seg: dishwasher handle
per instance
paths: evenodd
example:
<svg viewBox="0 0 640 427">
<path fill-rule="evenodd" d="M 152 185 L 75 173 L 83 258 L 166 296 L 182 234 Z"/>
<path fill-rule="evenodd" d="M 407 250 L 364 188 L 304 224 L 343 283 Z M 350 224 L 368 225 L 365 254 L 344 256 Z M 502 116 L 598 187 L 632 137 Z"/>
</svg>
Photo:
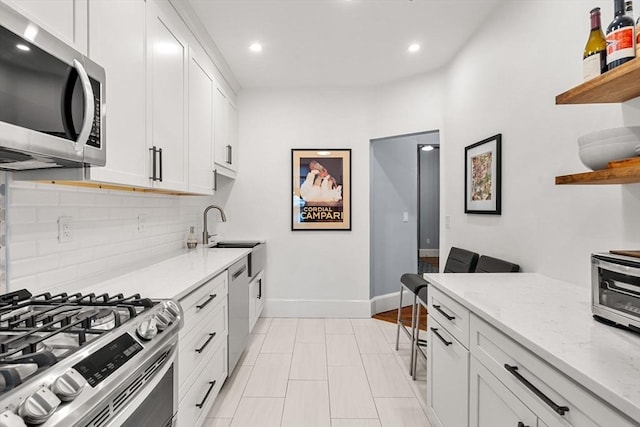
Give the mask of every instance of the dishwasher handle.
<svg viewBox="0 0 640 427">
<path fill-rule="evenodd" d="M 231 281 L 233 282 L 247 270 L 247 266 L 245 263 L 243 266 L 233 273 L 232 274 Z"/>
</svg>

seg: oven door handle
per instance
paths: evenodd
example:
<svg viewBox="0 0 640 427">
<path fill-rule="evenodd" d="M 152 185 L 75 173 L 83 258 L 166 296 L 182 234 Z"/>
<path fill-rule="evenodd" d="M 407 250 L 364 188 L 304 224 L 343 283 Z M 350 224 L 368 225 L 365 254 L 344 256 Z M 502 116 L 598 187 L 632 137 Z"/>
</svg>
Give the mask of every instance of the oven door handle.
<svg viewBox="0 0 640 427">
<path fill-rule="evenodd" d="M 85 101 L 85 105 L 82 129 L 81 130 L 74 144 L 74 148 L 76 152 L 81 152 L 86 144 L 93 126 L 95 111 L 94 103 L 95 103 L 93 91 L 90 80 L 87 73 L 81 63 L 76 59 L 74 59 L 73 66 L 77 71 L 80 79 Z"/>
<path fill-rule="evenodd" d="M 211 392 L 215 386 L 216 385 L 216 381 L 215 380 L 209 382 L 209 388 L 207 391 L 207 392 L 201 402 L 197 404 L 196 405 L 197 408 L 202 409 L 204 406 Z"/>
<path fill-rule="evenodd" d="M 625 283 L 613 280 L 603 280 L 608 290 L 610 290 L 614 292 L 623 294 L 637 298 L 640 297 L 639 287 L 626 284 Z"/>
</svg>

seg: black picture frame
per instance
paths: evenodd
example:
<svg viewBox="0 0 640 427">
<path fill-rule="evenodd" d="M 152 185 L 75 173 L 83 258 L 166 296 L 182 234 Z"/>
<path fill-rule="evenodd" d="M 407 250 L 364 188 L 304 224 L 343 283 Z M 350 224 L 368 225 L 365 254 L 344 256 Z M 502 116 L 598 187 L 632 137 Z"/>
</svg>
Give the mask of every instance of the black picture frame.
<svg viewBox="0 0 640 427">
<path fill-rule="evenodd" d="M 291 231 L 351 231 L 351 149 L 291 149 L 291 184 L 292 194 Z"/>
<path fill-rule="evenodd" d="M 501 152 L 502 134 L 497 134 L 473 144 L 465 147 L 465 213 L 472 214 L 480 214 L 501 215 Z"/>
</svg>

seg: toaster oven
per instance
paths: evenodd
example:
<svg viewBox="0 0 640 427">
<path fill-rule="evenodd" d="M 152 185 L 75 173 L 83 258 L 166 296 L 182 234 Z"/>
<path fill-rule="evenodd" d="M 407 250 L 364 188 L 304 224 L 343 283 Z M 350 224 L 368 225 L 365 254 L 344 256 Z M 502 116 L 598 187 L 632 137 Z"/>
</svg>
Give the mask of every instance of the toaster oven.
<svg viewBox="0 0 640 427">
<path fill-rule="evenodd" d="M 640 333 L 640 258 L 607 253 L 592 254 L 591 260 L 592 270 L 591 274 L 592 280 L 592 312 L 595 319 L 611 325 L 625 328 Z"/>
</svg>

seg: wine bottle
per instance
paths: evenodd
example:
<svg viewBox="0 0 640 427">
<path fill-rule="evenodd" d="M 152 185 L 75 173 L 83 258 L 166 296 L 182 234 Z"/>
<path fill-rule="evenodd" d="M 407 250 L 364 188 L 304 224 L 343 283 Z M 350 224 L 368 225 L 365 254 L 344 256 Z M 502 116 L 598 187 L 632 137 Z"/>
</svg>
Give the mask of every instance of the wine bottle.
<svg viewBox="0 0 640 427">
<path fill-rule="evenodd" d="M 583 77 L 585 81 L 604 73 L 607 69 L 606 54 L 607 43 L 601 28 L 601 17 L 600 8 L 596 7 L 590 11 L 591 28 L 589 36 L 583 52 Z"/>
<path fill-rule="evenodd" d="M 635 57 L 635 31 L 633 19 L 629 18 L 625 13 L 625 9 L 624 0 L 614 0 L 614 5 L 615 15 L 613 20 L 609 25 L 607 29 L 606 41 L 607 43 L 606 55 L 607 69 L 611 70 L 621 65 Z"/>
</svg>

